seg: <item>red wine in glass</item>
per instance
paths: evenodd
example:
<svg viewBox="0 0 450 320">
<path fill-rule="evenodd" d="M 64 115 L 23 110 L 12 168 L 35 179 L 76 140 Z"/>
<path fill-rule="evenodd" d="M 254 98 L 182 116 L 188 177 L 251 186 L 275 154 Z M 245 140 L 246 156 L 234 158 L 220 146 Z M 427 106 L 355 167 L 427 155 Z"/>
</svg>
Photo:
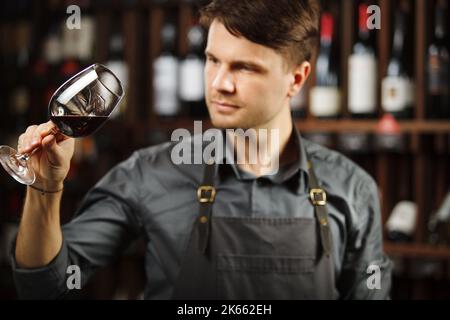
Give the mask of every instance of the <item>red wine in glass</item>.
<svg viewBox="0 0 450 320">
<path fill-rule="evenodd" d="M 68 115 L 66 116 L 52 116 L 51 119 L 54 124 L 58 127 L 60 132 L 64 134 L 75 138 L 89 135 L 93 133 L 107 120 L 108 116 L 86 116 Z"/>
</svg>

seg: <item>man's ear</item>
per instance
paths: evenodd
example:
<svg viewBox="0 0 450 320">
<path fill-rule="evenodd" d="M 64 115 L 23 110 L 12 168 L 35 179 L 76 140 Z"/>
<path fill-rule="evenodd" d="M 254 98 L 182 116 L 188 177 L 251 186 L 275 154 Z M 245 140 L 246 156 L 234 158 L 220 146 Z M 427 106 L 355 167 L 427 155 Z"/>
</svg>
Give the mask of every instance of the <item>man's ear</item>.
<svg viewBox="0 0 450 320">
<path fill-rule="evenodd" d="M 291 77 L 292 75 L 291 82 L 289 88 L 288 95 L 289 97 L 293 97 L 297 95 L 300 91 L 308 77 L 311 71 L 311 66 L 309 62 L 305 61 L 299 65 L 295 66 L 291 72 Z"/>
</svg>

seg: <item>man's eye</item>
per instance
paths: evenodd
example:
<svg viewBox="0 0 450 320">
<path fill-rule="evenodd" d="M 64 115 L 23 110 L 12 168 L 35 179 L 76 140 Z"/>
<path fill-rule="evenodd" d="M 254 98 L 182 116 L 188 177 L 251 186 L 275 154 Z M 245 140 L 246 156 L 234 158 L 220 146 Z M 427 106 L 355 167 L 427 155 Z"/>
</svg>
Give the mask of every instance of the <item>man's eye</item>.
<svg viewBox="0 0 450 320">
<path fill-rule="evenodd" d="M 252 72 L 256 70 L 251 66 L 247 65 L 240 65 L 235 69 L 242 71 L 248 72 Z"/>
</svg>

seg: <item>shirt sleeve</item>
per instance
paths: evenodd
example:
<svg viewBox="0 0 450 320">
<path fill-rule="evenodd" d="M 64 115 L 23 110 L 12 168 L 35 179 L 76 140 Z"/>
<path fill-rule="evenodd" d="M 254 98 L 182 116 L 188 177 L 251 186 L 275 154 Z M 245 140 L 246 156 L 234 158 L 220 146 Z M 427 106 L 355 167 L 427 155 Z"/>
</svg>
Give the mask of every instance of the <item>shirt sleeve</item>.
<svg viewBox="0 0 450 320">
<path fill-rule="evenodd" d="M 349 232 L 341 273 L 337 283 L 341 299 L 389 299 L 391 287 L 391 282 L 392 264 L 389 258 L 383 253 L 383 246 L 380 204 L 378 194 L 378 189 L 376 183 L 371 179 L 364 182 L 357 191 L 359 195 L 356 199 L 354 208 L 358 218 Z"/>
<path fill-rule="evenodd" d="M 79 268 L 82 288 L 96 269 L 107 264 L 130 244 L 138 235 L 142 225 L 139 214 L 139 187 L 142 176 L 138 161 L 138 155 L 136 151 L 129 159 L 119 164 L 100 180 L 86 195 L 74 218 L 68 223 L 62 226 L 63 242 L 59 253 L 46 267 L 32 269 L 21 269 L 16 264 L 13 249 L 11 254 L 13 273 L 18 297 L 24 299 L 55 299 L 64 297 L 69 291 L 67 284 L 67 280 L 72 274 L 67 267 L 75 265 Z"/>
</svg>

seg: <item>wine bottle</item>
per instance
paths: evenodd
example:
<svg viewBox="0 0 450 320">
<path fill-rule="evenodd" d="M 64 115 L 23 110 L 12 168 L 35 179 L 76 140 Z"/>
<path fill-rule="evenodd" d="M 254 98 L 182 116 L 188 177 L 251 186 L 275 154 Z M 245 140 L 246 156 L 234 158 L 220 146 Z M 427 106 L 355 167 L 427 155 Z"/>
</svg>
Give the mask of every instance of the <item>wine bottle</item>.
<svg viewBox="0 0 450 320">
<path fill-rule="evenodd" d="M 377 63 L 375 51 L 375 47 L 372 35 L 367 25 L 368 17 L 368 5 L 365 1 L 358 4 L 358 27 L 357 40 L 353 46 L 352 53 L 349 58 L 348 85 L 348 107 L 353 118 L 371 118 L 376 116 L 376 91 L 377 69 Z"/>
<path fill-rule="evenodd" d="M 338 80 L 338 76 L 339 64 L 338 66 L 339 57 L 333 40 L 334 36 L 334 18 L 331 12 L 325 12 L 322 13 L 321 22 L 320 48 L 316 66 L 316 83 L 310 92 L 310 113 L 316 117 L 331 118 L 335 118 L 339 115 L 340 109 L 340 94 Z"/>
<path fill-rule="evenodd" d="M 30 32 L 32 17 L 32 2 L 29 0 L 25 0 L 21 1 L 2 1 L 0 13 L 0 65 L 3 71 L 6 69 L 13 69 L 27 62 L 28 58 L 29 48 L 21 46 L 25 44 L 24 37 L 28 37 Z"/>
<path fill-rule="evenodd" d="M 399 177 L 397 177 L 398 185 L 398 202 L 393 209 L 386 223 L 387 235 L 388 239 L 395 242 L 411 242 L 414 237 L 414 233 L 417 223 L 417 204 L 412 200 L 411 181 L 411 161 L 405 156 L 403 156 L 399 165 Z"/>
<path fill-rule="evenodd" d="M 91 63 L 92 58 L 95 29 L 95 19 L 93 18 L 92 9 L 93 3 L 89 0 L 66 0 L 66 6 L 73 5 L 73 4 L 79 6 L 81 11 L 80 28 L 68 28 L 64 19 L 61 27 L 63 34 L 63 55 L 66 61 L 71 61 L 75 60 L 81 67 Z"/>
<path fill-rule="evenodd" d="M 428 240 L 430 244 L 450 244 L 450 190 L 446 196 L 443 202 L 439 208 L 429 221 L 428 226 L 429 233 Z"/>
<path fill-rule="evenodd" d="M 387 237 L 390 241 L 397 242 L 411 242 L 413 239 L 413 234 L 415 229 L 417 216 L 417 205 L 413 202 L 404 200 L 397 203 L 391 213 L 387 222 L 386 229 L 387 227 Z"/>
<path fill-rule="evenodd" d="M 62 60 L 60 65 L 58 77 L 55 83 L 63 83 L 69 78 L 80 70 L 81 67 L 78 59 L 77 50 L 78 52 L 79 39 L 82 33 L 79 29 L 71 29 L 67 28 L 64 21 L 62 20 L 60 28 L 62 30 L 61 47 L 61 56 Z"/>
<path fill-rule="evenodd" d="M 92 15 L 84 13 L 81 19 L 81 29 L 79 30 L 77 54 L 78 60 L 80 61 L 81 65 L 85 66 L 91 64 L 93 56 L 94 37 L 95 33 L 96 26 L 95 19 Z"/>
<path fill-rule="evenodd" d="M 63 44 L 61 34 L 61 26 L 59 22 L 51 25 L 50 29 L 44 41 L 43 52 L 43 60 L 36 62 L 35 71 L 37 85 L 34 89 L 36 90 L 35 94 L 32 100 L 32 114 L 29 116 L 36 122 L 46 122 L 46 115 L 42 111 L 47 107 L 51 97 L 60 84 L 59 73 L 63 57 Z"/>
<path fill-rule="evenodd" d="M 371 137 L 368 133 L 360 132 L 346 132 L 338 135 L 337 144 L 338 149 L 344 153 L 353 154 L 368 154 L 371 150 Z"/>
<path fill-rule="evenodd" d="M 28 119 L 27 114 L 29 107 L 30 103 L 29 98 L 29 91 L 28 86 L 22 81 L 18 83 L 17 82 L 16 86 L 12 92 L 11 97 L 10 105 L 11 109 L 11 114 L 14 115 L 14 128 L 17 132 L 21 132 L 25 131 L 28 125 Z"/>
<path fill-rule="evenodd" d="M 17 47 L 16 66 L 20 69 L 24 69 L 28 65 L 30 56 L 31 36 L 31 23 L 25 20 L 21 20 L 16 25 L 16 39 Z"/>
<path fill-rule="evenodd" d="M 57 69 L 63 57 L 63 44 L 61 34 L 61 27 L 59 23 L 55 23 L 51 25 L 51 26 L 46 38 L 44 39 L 43 55 L 46 62 L 51 68 Z"/>
<path fill-rule="evenodd" d="M 396 10 L 392 52 L 389 62 L 386 76 L 382 81 L 382 95 L 381 99 L 383 111 L 393 114 L 397 118 L 411 118 L 413 113 L 413 91 L 414 93 L 411 71 L 410 59 L 412 48 L 410 45 L 409 36 L 410 32 L 406 32 L 411 26 L 409 18 L 410 16 L 409 0 L 404 0 L 400 2 L 400 7 Z"/>
<path fill-rule="evenodd" d="M 188 41 L 188 53 L 184 59 L 180 62 L 180 75 L 179 92 L 180 102 L 184 110 L 188 110 L 190 115 L 197 118 L 207 117 L 208 113 L 205 105 L 204 96 L 204 83 L 203 79 L 204 73 L 204 59 L 202 59 L 203 53 L 202 53 L 204 41 L 204 32 L 200 25 L 194 24 L 188 31 L 187 35 Z"/>
<path fill-rule="evenodd" d="M 174 23 L 166 23 L 163 27 L 161 32 L 162 44 L 162 51 L 159 57 L 156 58 L 153 64 L 153 81 L 154 95 L 153 108 L 156 115 L 168 117 L 175 116 L 179 113 L 178 88 L 178 80 L 179 62 L 177 57 L 175 54 L 176 30 Z"/>
<path fill-rule="evenodd" d="M 10 96 L 10 108 L 11 106 L 10 114 L 13 115 L 12 121 L 8 121 L 4 125 L 5 128 L 12 125 L 16 132 L 21 132 L 25 130 L 29 123 L 28 119 L 30 102 L 30 95 L 28 77 L 28 67 L 31 43 L 31 24 L 21 16 L 20 19 L 15 25 L 16 49 L 16 62 L 14 72 L 17 76 L 14 82 L 14 86 L 10 92 L 8 89 Z"/>
<path fill-rule="evenodd" d="M 34 116 L 38 113 L 38 109 L 41 114 L 43 109 L 45 111 L 45 98 L 44 94 L 46 87 L 48 84 L 49 65 L 43 57 L 38 57 L 34 62 L 31 69 L 30 93 L 30 103 L 28 112 L 30 117 L 34 119 Z"/>
<path fill-rule="evenodd" d="M 127 107 L 127 94 L 128 90 L 129 70 L 128 65 L 124 58 L 124 39 L 123 34 L 122 21 L 120 13 L 115 13 L 112 17 L 111 29 L 110 33 L 109 44 L 108 60 L 106 63 L 106 67 L 110 69 L 117 77 L 122 83 L 125 93 L 123 97 L 119 106 L 115 109 L 111 115 L 114 118 L 116 118 L 124 115 L 126 111 Z"/>
<path fill-rule="evenodd" d="M 428 47 L 427 58 L 427 74 L 428 72 L 427 85 L 428 103 L 427 107 L 428 113 L 428 117 L 435 118 L 450 117 L 450 101 L 449 96 L 450 92 L 449 75 L 450 71 L 449 54 L 449 42 L 447 26 L 448 22 L 447 13 L 448 15 L 448 5 L 446 0 L 438 0 L 436 3 L 434 17 L 434 30 L 431 42 Z"/>
</svg>

